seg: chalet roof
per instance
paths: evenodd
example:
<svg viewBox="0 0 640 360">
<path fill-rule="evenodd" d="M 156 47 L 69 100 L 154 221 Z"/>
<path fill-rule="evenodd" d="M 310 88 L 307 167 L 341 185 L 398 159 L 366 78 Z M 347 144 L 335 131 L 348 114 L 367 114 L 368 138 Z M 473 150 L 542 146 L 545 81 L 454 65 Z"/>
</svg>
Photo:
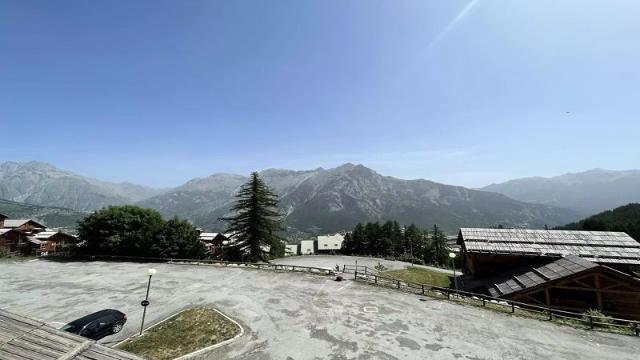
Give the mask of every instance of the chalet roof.
<svg viewBox="0 0 640 360">
<path fill-rule="evenodd" d="M 557 257 L 575 255 L 601 264 L 631 264 L 640 265 L 640 243 L 623 232 L 572 231 L 568 230 L 543 230 L 509 229 L 461 228 L 459 236 L 466 253 L 479 253 Z"/>
<path fill-rule="evenodd" d="M 9 217 L 5 215 L 3 215 L 5 214 L 0 213 L 0 219 L 6 219 Z"/>
<path fill-rule="evenodd" d="M 32 222 L 37 225 L 43 228 L 45 228 L 45 226 L 31 219 L 5 219 L 3 225 L 3 227 L 8 228 L 16 228 L 21 226 L 25 224 L 25 223 Z"/>
<path fill-rule="evenodd" d="M 45 241 L 39 240 L 37 237 L 33 236 L 28 236 L 27 239 L 30 242 L 37 245 L 41 245 L 42 244 L 47 242 Z"/>
<path fill-rule="evenodd" d="M 587 270 L 599 267 L 600 265 L 573 255 L 556 260 L 542 266 L 522 268 L 506 274 L 502 274 L 494 278 L 486 279 L 487 289 L 490 295 L 496 297 L 507 295 L 537 286 L 552 281 L 580 273 Z"/>
<path fill-rule="evenodd" d="M 76 238 L 75 236 L 67 233 L 56 231 L 44 231 L 36 234 L 33 237 L 40 240 L 46 240 L 53 236 L 57 234 L 61 234 L 65 235 L 69 237 Z"/>
<path fill-rule="evenodd" d="M 54 360 L 58 359 L 77 360 L 141 360 L 141 358 L 129 353 L 98 345 L 95 341 L 55 329 L 43 323 L 2 310 L 0 310 L 0 359 L 43 360 Z"/>
</svg>

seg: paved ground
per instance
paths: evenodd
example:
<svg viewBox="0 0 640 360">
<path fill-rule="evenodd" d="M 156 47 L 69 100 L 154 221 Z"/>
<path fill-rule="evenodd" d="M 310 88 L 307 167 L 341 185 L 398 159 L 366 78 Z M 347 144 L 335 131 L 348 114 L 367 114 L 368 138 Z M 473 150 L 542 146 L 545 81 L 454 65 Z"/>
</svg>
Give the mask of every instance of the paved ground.
<svg viewBox="0 0 640 360">
<path fill-rule="evenodd" d="M 363 257 L 332 255 L 305 255 L 303 256 L 293 256 L 275 260 L 274 262 L 279 264 L 294 265 L 317 267 L 326 267 L 334 269 L 337 263 L 341 266 L 344 264 L 351 265 L 355 265 L 356 260 L 359 266 L 366 266 L 373 269 L 379 262 L 387 268 L 391 270 L 399 269 L 403 269 L 412 264 L 405 262 L 387 260 L 368 257 Z M 421 265 L 414 265 L 414 266 L 447 273 L 453 273 L 449 270 Z"/>
<path fill-rule="evenodd" d="M 128 313 L 129 321 L 120 335 L 105 338 L 103 342 L 110 343 L 137 332 L 141 317 L 140 301 L 144 294 L 147 268 L 153 266 L 159 271 L 153 279 L 147 319 L 153 323 L 189 306 L 204 304 L 212 305 L 236 319 L 244 326 L 247 333 L 235 342 L 208 354 L 207 359 L 515 359 L 637 359 L 640 352 L 640 338 L 586 331 L 449 303 L 397 292 L 350 281 L 338 282 L 316 275 L 206 266 L 91 262 L 59 263 L 39 260 L 19 263 L 0 262 L 0 307 L 49 322 L 66 322 L 90 312 L 105 308 L 116 308 Z"/>
</svg>

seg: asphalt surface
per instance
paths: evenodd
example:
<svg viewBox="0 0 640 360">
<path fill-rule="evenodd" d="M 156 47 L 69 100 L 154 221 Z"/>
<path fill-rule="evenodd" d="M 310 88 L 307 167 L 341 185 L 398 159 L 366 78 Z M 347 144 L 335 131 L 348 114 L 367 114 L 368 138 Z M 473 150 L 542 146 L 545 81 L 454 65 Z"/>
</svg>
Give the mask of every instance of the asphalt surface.
<svg viewBox="0 0 640 360">
<path fill-rule="evenodd" d="M 318 275 L 208 266 L 93 262 L 60 263 L 41 260 L 23 262 L 0 262 L 0 307 L 50 323 L 61 324 L 100 309 L 113 308 L 127 313 L 129 320 L 120 334 L 105 338 L 101 342 L 109 344 L 135 334 L 139 329 L 142 312 L 140 302 L 144 296 L 147 281 L 146 270 L 151 266 L 158 270 L 153 278 L 146 324 L 152 324 L 171 315 L 184 308 L 199 305 L 211 305 L 237 320 L 245 328 L 245 336 L 202 357 L 208 359 L 578 359 L 637 359 L 640 352 L 640 338 L 577 329 L 412 295 L 350 281 L 336 282 Z"/>
</svg>

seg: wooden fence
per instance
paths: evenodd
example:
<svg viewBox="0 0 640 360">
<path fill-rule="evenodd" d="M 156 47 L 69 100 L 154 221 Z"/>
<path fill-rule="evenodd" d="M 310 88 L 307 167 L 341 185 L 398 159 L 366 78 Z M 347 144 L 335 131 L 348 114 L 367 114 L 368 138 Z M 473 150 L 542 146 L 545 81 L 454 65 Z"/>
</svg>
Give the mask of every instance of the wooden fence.
<svg viewBox="0 0 640 360">
<path fill-rule="evenodd" d="M 521 314 L 551 321 L 557 321 L 577 325 L 582 324 L 591 329 L 596 328 L 609 331 L 618 332 L 640 336 L 640 321 L 608 317 L 565 311 L 521 302 L 453 289 L 403 281 L 398 279 L 379 275 L 377 271 L 366 266 L 344 265 L 342 269 L 343 273 L 350 273 L 354 274 L 353 280 L 364 282 L 369 284 L 436 298 L 451 300 L 484 307 L 489 307 L 501 311 Z"/>
<path fill-rule="evenodd" d="M 312 267 L 292 265 L 265 263 L 237 262 L 219 261 L 220 260 L 197 259 L 165 258 L 149 257 L 123 256 L 95 255 L 78 255 L 76 256 L 48 256 L 42 259 L 57 261 L 120 261 L 154 263 L 185 264 L 186 265 L 212 265 L 228 267 L 282 271 L 299 272 L 303 272 L 322 275 L 335 275 L 334 269 L 328 268 Z"/>
</svg>

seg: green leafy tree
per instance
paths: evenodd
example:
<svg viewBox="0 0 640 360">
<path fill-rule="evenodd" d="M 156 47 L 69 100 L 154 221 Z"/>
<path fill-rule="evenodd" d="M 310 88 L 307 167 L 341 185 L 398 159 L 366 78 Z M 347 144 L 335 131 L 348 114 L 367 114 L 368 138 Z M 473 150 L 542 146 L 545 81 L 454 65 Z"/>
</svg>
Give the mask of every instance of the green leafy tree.
<svg viewBox="0 0 640 360">
<path fill-rule="evenodd" d="M 158 242 L 154 244 L 153 248 L 161 257 L 199 258 L 203 256 L 206 250 L 204 245 L 199 239 L 199 232 L 187 221 L 176 217 L 165 222 Z"/>
<path fill-rule="evenodd" d="M 268 260 L 269 256 L 275 254 L 266 250 L 267 247 L 279 251 L 283 241 L 279 234 L 283 231 L 282 216 L 277 209 L 278 203 L 277 195 L 273 193 L 259 176 L 257 172 L 253 172 L 247 183 L 242 186 L 236 196 L 236 202 L 231 210 L 235 215 L 220 219 L 227 222 L 227 228 L 225 232 L 232 234 L 233 242 L 225 252 L 225 256 L 240 256 L 242 260 L 255 262 Z"/>
<path fill-rule="evenodd" d="M 159 256 L 158 248 L 154 246 L 163 229 L 164 222 L 161 216 L 157 211 L 134 206 L 111 206 L 97 211 L 81 220 L 78 225 L 79 238 L 85 242 L 83 251 L 90 254 L 140 256 Z"/>
<path fill-rule="evenodd" d="M 197 230 L 185 220 L 175 218 L 165 222 L 157 211 L 136 206 L 112 206 L 96 211 L 79 222 L 79 238 L 85 242 L 85 246 L 80 249 L 83 253 L 97 255 L 136 256 L 159 257 L 200 258 L 204 257 L 206 249 L 200 241 Z"/>
</svg>

